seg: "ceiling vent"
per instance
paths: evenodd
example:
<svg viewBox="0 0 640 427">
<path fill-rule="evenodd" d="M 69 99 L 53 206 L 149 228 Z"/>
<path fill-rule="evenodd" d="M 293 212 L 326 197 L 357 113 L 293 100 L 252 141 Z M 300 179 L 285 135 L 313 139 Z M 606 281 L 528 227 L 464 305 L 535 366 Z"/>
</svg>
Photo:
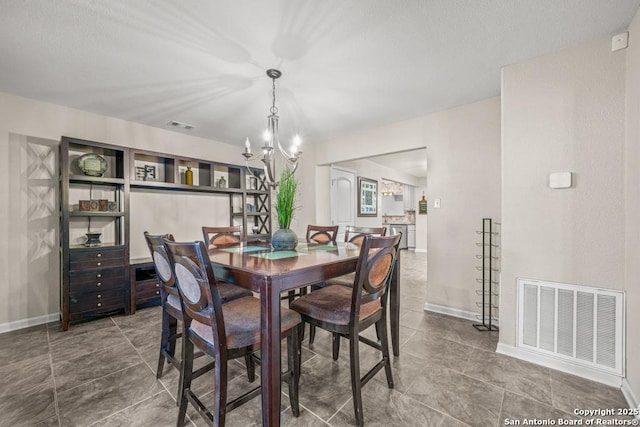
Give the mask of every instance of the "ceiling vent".
<svg viewBox="0 0 640 427">
<path fill-rule="evenodd" d="M 172 126 L 181 128 L 187 130 L 191 130 L 195 128 L 195 126 L 193 125 L 177 121 L 171 121 L 168 123 Z"/>
</svg>

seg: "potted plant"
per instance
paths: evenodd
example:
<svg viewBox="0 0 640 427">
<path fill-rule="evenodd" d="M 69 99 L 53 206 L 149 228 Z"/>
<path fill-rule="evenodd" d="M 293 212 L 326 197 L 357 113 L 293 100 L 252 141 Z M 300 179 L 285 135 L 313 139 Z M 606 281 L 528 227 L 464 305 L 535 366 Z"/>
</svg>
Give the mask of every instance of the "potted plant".
<svg viewBox="0 0 640 427">
<path fill-rule="evenodd" d="M 285 169 L 281 174 L 281 178 L 279 183 L 275 206 L 276 213 L 279 229 L 273 234 L 271 243 L 275 250 L 293 250 L 297 245 L 297 236 L 294 231 L 289 228 L 296 208 L 295 201 L 298 183 L 293 174 L 289 169 Z"/>
</svg>

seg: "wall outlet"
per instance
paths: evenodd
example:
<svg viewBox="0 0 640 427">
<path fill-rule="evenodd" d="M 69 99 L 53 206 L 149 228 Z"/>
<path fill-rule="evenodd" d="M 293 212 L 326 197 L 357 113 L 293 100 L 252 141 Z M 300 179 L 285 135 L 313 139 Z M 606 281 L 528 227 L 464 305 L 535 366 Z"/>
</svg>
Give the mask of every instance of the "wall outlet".
<svg viewBox="0 0 640 427">
<path fill-rule="evenodd" d="M 435 200 L 434 198 L 434 208 L 438 209 L 441 208 L 441 200 L 440 198 L 436 198 Z"/>
</svg>

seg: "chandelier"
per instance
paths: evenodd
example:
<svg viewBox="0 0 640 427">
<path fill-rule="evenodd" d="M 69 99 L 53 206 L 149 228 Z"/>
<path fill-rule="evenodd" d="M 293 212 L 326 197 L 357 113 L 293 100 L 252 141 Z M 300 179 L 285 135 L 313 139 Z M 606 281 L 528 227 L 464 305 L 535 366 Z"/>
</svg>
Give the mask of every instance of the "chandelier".
<svg viewBox="0 0 640 427">
<path fill-rule="evenodd" d="M 289 175 L 293 174 L 297 168 L 298 164 L 298 160 L 301 153 L 300 149 L 301 140 L 297 133 L 293 138 L 292 145 L 290 151 L 285 150 L 281 144 L 278 133 L 278 109 L 276 106 L 276 98 L 275 81 L 283 74 L 278 70 L 274 69 L 270 69 L 266 71 L 267 76 L 272 79 L 272 104 L 268 118 L 267 127 L 263 135 L 264 144 L 258 153 L 252 153 L 250 140 L 246 137 L 245 146 L 245 150 L 243 154 L 248 171 L 251 175 L 255 176 L 250 167 L 249 162 L 260 158 L 264 165 L 264 173 L 265 179 L 268 185 L 273 188 L 277 187 L 278 183 L 275 170 L 275 149 L 276 147 L 286 163 L 286 167 Z"/>
</svg>

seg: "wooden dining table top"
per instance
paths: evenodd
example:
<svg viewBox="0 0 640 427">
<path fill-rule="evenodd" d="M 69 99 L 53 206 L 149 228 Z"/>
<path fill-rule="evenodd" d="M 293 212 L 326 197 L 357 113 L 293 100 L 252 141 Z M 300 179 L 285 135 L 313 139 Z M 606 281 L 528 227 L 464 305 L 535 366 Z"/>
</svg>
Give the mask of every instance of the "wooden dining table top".
<svg viewBox="0 0 640 427">
<path fill-rule="evenodd" d="M 260 291 L 260 284 L 254 280 L 267 277 L 277 277 L 282 280 L 281 291 L 287 290 L 325 280 L 329 277 L 334 277 L 353 272 L 360 252 L 360 247 L 352 243 L 345 242 L 329 243 L 321 243 L 301 241 L 294 250 L 274 250 L 268 242 L 251 242 L 219 247 L 209 247 L 208 252 L 217 278 L 226 281 L 235 282 L 256 292 Z"/>
</svg>

